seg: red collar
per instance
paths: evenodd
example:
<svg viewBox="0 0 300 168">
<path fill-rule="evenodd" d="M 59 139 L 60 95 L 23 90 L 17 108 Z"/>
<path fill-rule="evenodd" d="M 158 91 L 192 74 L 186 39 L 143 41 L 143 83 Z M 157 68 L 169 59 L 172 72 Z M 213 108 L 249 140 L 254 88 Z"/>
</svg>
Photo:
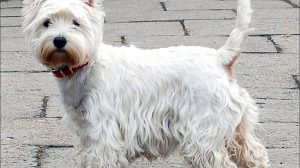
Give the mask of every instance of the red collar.
<svg viewBox="0 0 300 168">
<path fill-rule="evenodd" d="M 85 64 L 72 68 L 65 66 L 63 66 L 57 69 L 51 68 L 52 72 L 53 73 L 55 77 L 59 78 L 63 78 L 71 75 L 77 71 L 84 67 L 89 63 L 87 61 Z"/>
</svg>

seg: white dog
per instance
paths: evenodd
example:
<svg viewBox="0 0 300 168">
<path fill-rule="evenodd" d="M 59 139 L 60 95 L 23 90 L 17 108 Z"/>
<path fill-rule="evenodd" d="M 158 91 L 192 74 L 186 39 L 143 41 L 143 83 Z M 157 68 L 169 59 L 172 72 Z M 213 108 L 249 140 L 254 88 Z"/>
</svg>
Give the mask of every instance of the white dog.
<svg viewBox="0 0 300 168">
<path fill-rule="evenodd" d="M 138 157 L 143 156 L 149 159 L 154 159 L 158 157 L 165 157 L 176 150 L 193 166 L 202 168 L 267 167 L 269 163 L 265 148 L 260 144 L 254 133 L 254 127 L 257 123 L 258 113 L 253 101 L 248 94 L 246 90 L 239 86 L 233 76 L 232 67 L 241 52 L 241 48 L 250 29 L 251 13 L 250 0 L 238 0 L 237 20 L 236 27 L 231 33 L 225 45 L 218 50 L 196 46 L 183 46 L 149 50 L 144 50 L 133 47 L 115 47 L 102 44 L 102 28 L 105 15 L 99 2 L 92 0 L 25 0 L 23 12 L 23 26 L 27 41 L 31 47 L 32 52 L 42 64 L 52 69 L 57 79 L 62 97 L 62 102 L 66 112 L 64 118 L 68 126 L 75 132 L 79 139 L 80 148 L 83 155 L 82 167 L 96 167 L 105 168 L 128 167 L 129 163 Z"/>
</svg>

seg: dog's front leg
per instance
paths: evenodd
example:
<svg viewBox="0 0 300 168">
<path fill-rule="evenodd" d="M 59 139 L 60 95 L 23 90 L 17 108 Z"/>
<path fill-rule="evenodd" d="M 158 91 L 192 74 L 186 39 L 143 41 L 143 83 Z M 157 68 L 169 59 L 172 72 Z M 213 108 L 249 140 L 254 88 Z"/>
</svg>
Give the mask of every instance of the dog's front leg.
<svg viewBox="0 0 300 168">
<path fill-rule="evenodd" d="M 80 137 L 80 145 L 82 150 L 83 158 L 82 164 L 81 168 L 120 168 L 128 166 L 128 161 L 125 154 L 124 144 L 119 135 L 120 134 L 115 132 L 116 130 L 112 128 L 108 127 L 96 127 L 92 129 L 89 128 L 87 135 L 83 137 Z"/>
<path fill-rule="evenodd" d="M 77 131 L 77 135 L 79 136 L 80 142 L 79 146 L 83 155 L 83 159 L 81 165 L 82 168 L 117 168 L 128 167 L 128 161 L 126 157 L 125 147 L 121 132 L 119 126 L 118 122 L 114 116 L 108 113 L 104 113 L 92 111 L 87 112 L 83 106 L 80 106 L 77 110 L 84 114 L 84 120 L 81 129 Z"/>
</svg>

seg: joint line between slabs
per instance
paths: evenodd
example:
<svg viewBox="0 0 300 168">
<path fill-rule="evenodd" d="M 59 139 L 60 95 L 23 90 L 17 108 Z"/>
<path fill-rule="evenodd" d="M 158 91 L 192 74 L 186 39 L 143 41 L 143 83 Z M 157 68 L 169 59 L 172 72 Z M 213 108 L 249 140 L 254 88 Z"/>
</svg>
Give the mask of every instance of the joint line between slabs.
<svg viewBox="0 0 300 168">
<path fill-rule="evenodd" d="M 273 44 L 275 48 L 278 53 L 282 53 L 283 49 L 275 42 L 271 35 L 265 35 L 265 38 L 266 36 L 268 40 Z"/>
<path fill-rule="evenodd" d="M 123 46 L 129 46 L 129 44 L 127 40 L 125 35 L 123 35 L 119 38 L 121 38 L 121 42 Z"/>
<path fill-rule="evenodd" d="M 41 111 L 38 115 L 35 116 L 35 118 L 46 118 L 47 112 L 46 114 L 48 106 L 49 96 L 44 96 L 42 100 Z"/>
<path fill-rule="evenodd" d="M 283 0 L 281 1 L 285 2 L 290 5 L 294 8 L 299 8 L 299 6 L 293 2 L 289 0 Z"/>
<path fill-rule="evenodd" d="M 190 32 L 186 27 L 184 23 L 184 20 L 181 20 L 179 21 L 181 25 L 184 32 L 184 36 L 190 36 L 189 32 Z"/>
<path fill-rule="evenodd" d="M 38 146 L 38 150 L 37 150 L 35 158 L 36 158 L 36 166 L 34 167 L 38 168 L 42 168 L 42 162 L 44 158 L 45 154 L 46 148 L 45 146 Z"/>
<path fill-rule="evenodd" d="M 297 85 L 297 89 L 299 89 L 300 87 L 299 75 L 292 75 L 292 77 Z"/>
<path fill-rule="evenodd" d="M 165 3 L 166 2 L 160 2 L 161 7 L 163 11 L 167 11 L 167 9 Z"/>
</svg>

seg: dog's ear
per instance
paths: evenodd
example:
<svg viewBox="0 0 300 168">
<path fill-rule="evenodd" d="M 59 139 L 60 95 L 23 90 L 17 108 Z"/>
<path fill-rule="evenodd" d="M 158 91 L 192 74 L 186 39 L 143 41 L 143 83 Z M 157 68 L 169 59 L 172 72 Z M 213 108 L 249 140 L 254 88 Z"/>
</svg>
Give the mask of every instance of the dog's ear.
<svg viewBox="0 0 300 168">
<path fill-rule="evenodd" d="M 22 22 L 23 27 L 27 27 L 35 18 L 36 17 L 38 12 L 42 5 L 46 0 L 24 0 L 23 3 L 22 14 L 23 20 L 23 24 Z"/>
<path fill-rule="evenodd" d="M 93 7 L 98 6 L 102 6 L 103 4 L 103 0 L 85 0 L 85 3 L 90 6 Z"/>
<path fill-rule="evenodd" d="M 86 0 L 86 4 L 87 4 L 92 7 L 94 7 L 95 3 L 95 0 Z"/>
</svg>

